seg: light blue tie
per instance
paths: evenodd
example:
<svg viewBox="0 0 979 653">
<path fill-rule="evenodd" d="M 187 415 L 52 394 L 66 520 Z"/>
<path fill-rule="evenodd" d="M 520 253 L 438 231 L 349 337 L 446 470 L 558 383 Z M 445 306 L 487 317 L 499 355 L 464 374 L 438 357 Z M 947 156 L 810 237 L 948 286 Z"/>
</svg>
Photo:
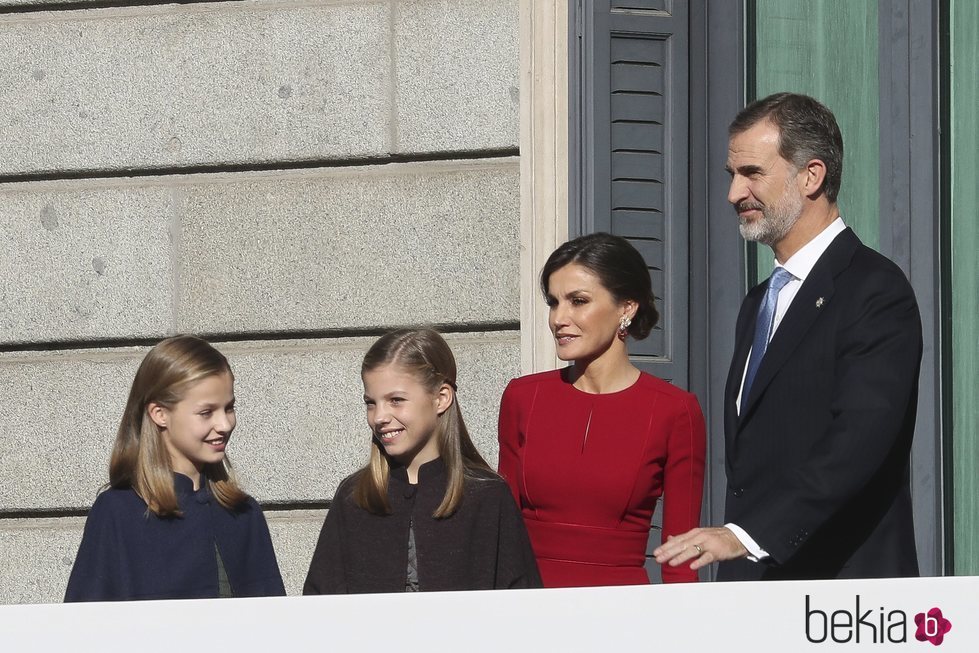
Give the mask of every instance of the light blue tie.
<svg viewBox="0 0 979 653">
<path fill-rule="evenodd" d="M 771 336 L 778 299 L 778 294 L 785 285 L 795 277 L 783 267 L 776 267 L 769 279 L 767 290 L 757 316 L 753 341 L 741 397 L 741 405 L 743 409 L 756 374 L 766 351 Z"/>
</svg>

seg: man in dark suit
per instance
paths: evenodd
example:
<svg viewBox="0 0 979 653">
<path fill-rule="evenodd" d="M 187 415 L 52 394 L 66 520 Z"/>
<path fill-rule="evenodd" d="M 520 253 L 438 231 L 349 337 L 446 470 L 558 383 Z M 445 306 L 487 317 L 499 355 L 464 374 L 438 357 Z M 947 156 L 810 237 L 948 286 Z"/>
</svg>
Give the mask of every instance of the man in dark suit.
<svg viewBox="0 0 979 653">
<path fill-rule="evenodd" d="M 674 538 L 654 551 L 658 563 L 698 568 L 719 560 L 718 579 L 732 580 L 917 576 L 908 469 L 915 420 L 922 341 L 920 319 L 914 294 L 904 274 L 895 264 L 863 244 L 841 219 L 836 201 L 841 182 L 843 142 L 836 120 L 828 109 L 809 96 L 781 93 L 753 102 L 731 124 L 727 167 L 732 179 L 728 198 L 738 213 L 742 237 L 772 247 L 776 266 L 770 279 L 751 290 L 743 302 L 736 326 L 736 344 L 725 392 L 725 433 L 727 484 L 725 527 L 695 529 Z"/>
</svg>

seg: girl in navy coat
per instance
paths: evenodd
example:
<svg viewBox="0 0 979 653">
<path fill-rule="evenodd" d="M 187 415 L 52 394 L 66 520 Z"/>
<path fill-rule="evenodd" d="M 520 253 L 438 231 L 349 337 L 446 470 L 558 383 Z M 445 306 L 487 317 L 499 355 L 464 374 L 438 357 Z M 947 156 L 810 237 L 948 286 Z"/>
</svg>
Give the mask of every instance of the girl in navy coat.
<svg viewBox="0 0 979 653">
<path fill-rule="evenodd" d="M 285 595 L 265 518 L 255 501 L 239 488 L 224 452 L 236 423 L 233 375 L 226 358 L 205 341 L 191 336 L 178 336 L 162 341 L 147 354 L 136 373 L 112 452 L 108 487 L 98 496 L 90 512 L 65 595 L 65 601 L 91 601 Z"/>
</svg>

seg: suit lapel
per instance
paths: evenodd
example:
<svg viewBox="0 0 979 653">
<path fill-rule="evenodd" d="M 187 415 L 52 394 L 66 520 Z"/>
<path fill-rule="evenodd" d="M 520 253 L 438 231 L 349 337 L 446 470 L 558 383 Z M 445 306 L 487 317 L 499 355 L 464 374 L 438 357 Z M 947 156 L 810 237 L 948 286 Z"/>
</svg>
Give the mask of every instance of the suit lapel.
<svg viewBox="0 0 979 653">
<path fill-rule="evenodd" d="M 736 404 L 747 360 L 752 343 L 756 316 L 767 287 L 767 281 L 751 289 L 742 303 L 736 327 L 736 336 L 734 352 L 725 387 L 725 433 L 728 444 L 732 444 L 739 420 Z"/>
<path fill-rule="evenodd" d="M 837 236 L 819 259 L 802 285 L 770 342 L 752 385 L 750 394 L 742 404 L 738 424 L 743 424 L 776 374 L 787 361 L 820 314 L 832 300 L 835 290 L 835 277 L 850 264 L 853 254 L 861 242 L 849 228 Z M 747 356 L 746 352 L 742 361 L 742 367 Z M 749 348 L 752 334 L 749 338 Z"/>
</svg>

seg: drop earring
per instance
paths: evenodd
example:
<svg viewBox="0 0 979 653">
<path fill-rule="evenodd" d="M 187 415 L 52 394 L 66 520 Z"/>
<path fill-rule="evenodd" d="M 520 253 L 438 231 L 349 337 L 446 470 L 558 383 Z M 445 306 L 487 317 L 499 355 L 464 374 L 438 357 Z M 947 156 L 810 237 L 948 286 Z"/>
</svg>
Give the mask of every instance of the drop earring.
<svg viewBox="0 0 979 653">
<path fill-rule="evenodd" d="M 617 335 L 621 340 L 625 340 L 628 334 L 628 329 L 632 322 L 630 318 L 626 316 L 622 316 L 619 322 L 619 326 L 617 330 Z"/>
</svg>

